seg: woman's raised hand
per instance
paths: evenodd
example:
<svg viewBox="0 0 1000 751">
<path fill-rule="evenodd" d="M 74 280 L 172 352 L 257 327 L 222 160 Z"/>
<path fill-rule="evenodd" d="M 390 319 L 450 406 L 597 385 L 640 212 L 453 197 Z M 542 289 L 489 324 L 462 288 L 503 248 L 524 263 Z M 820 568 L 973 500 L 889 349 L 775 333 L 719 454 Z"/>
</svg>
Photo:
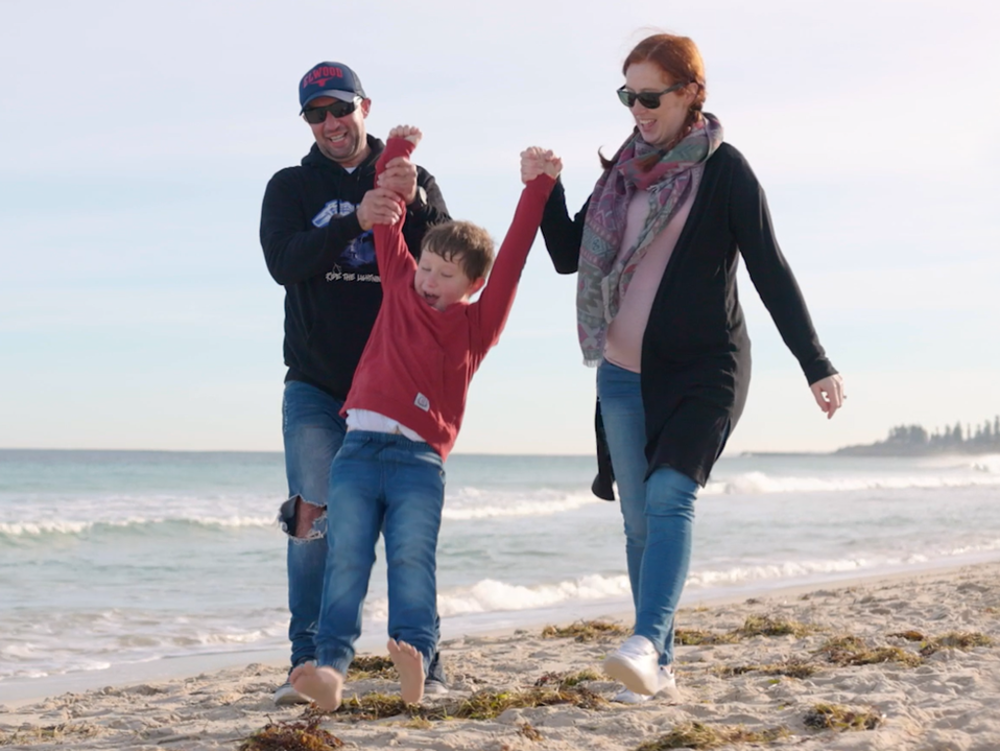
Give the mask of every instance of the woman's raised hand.
<svg viewBox="0 0 1000 751">
<path fill-rule="evenodd" d="M 561 159 L 550 152 L 545 162 L 545 173 L 551 178 L 556 179 L 561 173 L 563 165 Z"/>
<path fill-rule="evenodd" d="M 547 150 L 540 147 L 532 146 L 521 152 L 521 180 L 526 184 L 542 174 L 546 174 L 554 179 L 558 177 L 562 169 L 562 161 L 551 150 Z"/>
</svg>

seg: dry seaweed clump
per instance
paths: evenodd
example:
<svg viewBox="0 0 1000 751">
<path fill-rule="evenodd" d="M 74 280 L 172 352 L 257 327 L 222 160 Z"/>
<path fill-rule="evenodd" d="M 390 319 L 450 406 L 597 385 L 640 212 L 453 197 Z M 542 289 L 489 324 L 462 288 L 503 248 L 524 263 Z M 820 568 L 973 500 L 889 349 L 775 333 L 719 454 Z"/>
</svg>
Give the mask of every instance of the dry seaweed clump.
<svg viewBox="0 0 1000 751">
<path fill-rule="evenodd" d="M 71 738 L 75 739 L 88 738 L 98 735 L 101 731 L 98 726 L 85 723 L 61 723 L 56 725 L 46 726 L 33 726 L 27 725 L 14 730 L 10 735 L 0 730 L 0 746 L 12 745 L 16 743 L 30 743 L 50 741 L 65 741 Z"/>
<path fill-rule="evenodd" d="M 742 639 L 758 636 L 777 636 L 792 635 L 800 638 L 816 631 L 814 627 L 795 621 L 763 615 L 751 615 L 746 617 L 743 625 L 731 631 L 723 633 L 694 629 L 675 629 L 674 644 L 689 646 L 732 644 Z"/>
<path fill-rule="evenodd" d="M 468 698 L 431 707 L 407 704 L 399 697 L 375 693 L 348 699 L 331 715 L 315 709 L 307 711 L 306 716 L 312 718 L 331 717 L 336 720 L 369 721 L 404 716 L 413 720 L 436 721 L 459 719 L 486 720 L 495 718 L 508 709 L 529 708 L 562 704 L 570 704 L 579 708 L 596 709 L 607 705 L 607 701 L 600 696 L 582 687 L 570 687 L 559 684 L 559 688 L 535 687 L 519 691 L 479 691 Z"/>
<path fill-rule="evenodd" d="M 814 632 L 815 628 L 797 621 L 774 618 L 770 616 L 750 615 L 745 620 L 743 625 L 732 632 L 743 639 L 755 636 L 777 636 L 792 635 L 796 637 L 802 637 Z"/>
<path fill-rule="evenodd" d="M 915 667 L 922 663 L 921 656 L 897 647 L 886 647 L 870 648 L 861 638 L 854 636 L 846 635 L 833 638 L 827 641 L 816 653 L 825 655 L 828 662 L 843 666 L 877 664 L 895 662 L 908 667 Z"/>
<path fill-rule="evenodd" d="M 519 734 L 532 741 L 539 742 L 543 740 L 544 736 L 535 728 L 529 723 L 525 722 L 519 726 Z"/>
<path fill-rule="evenodd" d="M 976 647 L 987 647 L 995 645 L 995 641 L 987 635 L 977 632 L 950 632 L 927 640 L 920 650 L 920 655 L 929 656 L 942 649 L 957 649 L 966 650 Z"/>
<path fill-rule="evenodd" d="M 422 714 L 429 719 L 461 719 L 484 720 L 494 719 L 508 709 L 531 708 L 564 704 L 570 704 L 579 708 L 590 709 L 597 709 L 607 705 L 607 700 L 581 686 L 567 688 L 557 688 L 535 687 L 519 691 L 479 691 L 467 699 L 430 709 L 422 710 Z"/>
<path fill-rule="evenodd" d="M 762 730 L 749 730 L 741 726 L 709 726 L 695 721 L 676 726 L 667 734 L 659 738 L 642 744 L 634 751 L 665 751 L 669 749 L 714 749 L 738 743 L 767 743 L 790 736 L 790 731 L 785 727 L 770 728 Z"/>
<path fill-rule="evenodd" d="M 534 686 L 539 687 L 546 686 L 557 685 L 561 688 L 571 688 L 585 682 L 604 680 L 602 675 L 591 669 L 585 669 L 571 673 L 565 673 L 551 672 L 543 675 L 535 681 Z"/>
<path fill-rule="evenodd" d="M 889 633 L 890 637 L 902 638 L 908 641 L 915 642 L 921 642 L 926 640 L 926 637 L 920 632 L 913 630 L 906 630 L 908 631 Z"/>
<path fill-rule="evenodd" d="M 745 620 L 743 625 L 729 632 L 717 632 L 695 629 L 675 629 L 674 644 L 689 646 L 732 644 L 742 639 L 757 636 L 777 636 L 790 635 L 801 637 L 816 632 L 816 628 L 799 622 L 763 615 L 750 615 Z M 544 638 L 574 638 L 579 642 L 593 641 L 600 638 L 612 636 L 628 636 L 632 631 L 619 624 L 602 621 L 581 621 L 566 627 L 546 626 L 540 635 Z"/>
<path fill-rule="evenodd" d="M 332 718 L 337 720 L 364 721 L 380 720 L 389 717 L 394 717 L 405 714 L 414 717 L 420 716 L 420 707 L 416 705 L 407 705 L 398 694 L 393 696 L 380 693 L 372 693 L 361 696 L 353 696 L 343 701 L 340 707 L 331 714 Z M 325 717 L 328 713 L 317 709 L 308 711 L 307 716 Z"/>
<path fill-rule="evenodd" d="M 428 719 L 421 717 L 414 717 L 407 720 L 398 722 L 399 726 L 411 729 L 428 730 L 434 727 L 433 723 Z"/>
<path fill-rule="evenodd" d="M 320 718 L 316 717 L 305 721 L 270 723 L 243 741 L 237 751 L 326 751 L 339 748 L 344 745 L 340 739 L 323 729 L 319 728 Z"/>
<path fill-rule="evenodd" d="M 704 630 L 694 629 L 683 629 L 675 628 L 674 643 L 678 645 L 691 646 L 713 645 L 720 644 L 729 644 L 736 643 L 740 636 L 735 632 L 721 633 Z"/>
<path fill-rule="evenodd" d="M 585 642 L 594 641 L 601 638 L 627 636 L 631 635 L 631 630 L 617 623 L 597 620 L 591 621 L 578 621 L 566 627 L 546 626 L 541 633 L 542 638 L 573 638 L 579 642 Z"/>
<path fill-rule="evenodd" d="M 728 676 L 740 675 L 751 672 L 759 672 L 765 675 L 776 676 L 785 676 L 800 679 L 807 678 L 815 674 L 820 669 L 816 665 L 797 660 L 790 660 L 782 662 L 769 664 L 754 664 L 738 666 L 719 666 L 716 671 L 719 675 Z"/>
<path fill-rule="evenodd" d="M 384 679 L 393 680 L 397 679 L 398 675 L 394 665 L 388 656 L 355 656 L 348 670 L 347 680 L 352 680 Z"/>
<path fill-rule="evenodd" d="M 884 723 L 884 716 L 874 708 L 855 710 L 840 705 L 824 704 L 816 704 L 805 716 L 804 723 L 807 727 L 815 729 L 834 729 L 842 732 L 872 730 Z"/>
</svg>

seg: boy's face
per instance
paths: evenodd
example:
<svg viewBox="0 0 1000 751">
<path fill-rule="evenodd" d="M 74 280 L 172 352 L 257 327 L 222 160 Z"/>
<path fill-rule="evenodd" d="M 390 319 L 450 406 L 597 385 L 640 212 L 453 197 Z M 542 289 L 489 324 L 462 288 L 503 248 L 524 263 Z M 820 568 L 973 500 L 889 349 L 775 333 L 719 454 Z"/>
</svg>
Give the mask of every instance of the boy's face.
<svg viewBox="0 0 1000 751">
<path fill-rule="evenodd" d="M 450 261 L 428 250 L 423 250 L 420 256 L 414 279 L 414 289 L 428 304 L 438 310 L 443 311 L 452 304 L 465 301 L 483 286 L 485 279 L 470 280 L 458 262 L 460 257 L 453 257 Z"/>
</svg>

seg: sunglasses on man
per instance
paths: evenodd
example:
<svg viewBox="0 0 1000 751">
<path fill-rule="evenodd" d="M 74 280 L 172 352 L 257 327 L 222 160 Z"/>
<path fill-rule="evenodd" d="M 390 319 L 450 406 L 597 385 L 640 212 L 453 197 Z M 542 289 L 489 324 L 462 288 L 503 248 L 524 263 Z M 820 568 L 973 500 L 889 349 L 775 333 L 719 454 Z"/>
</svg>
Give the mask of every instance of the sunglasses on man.
<svg viewBox="0 0 1000 751">
<path fill-rule="evenodd" d="M 660 98 L 664 95 L 678 90 L 686 86 L 688 82 L 681 82 L 673 85 L 659 92 L 633 92 L 629 91 L 623 86 L 617 90 L 618 97 L 622 104 L 631 109 L 637 100 L 647 109 L 657 109 L 660 105 Z"/>
<path fill-rule="evenodd" d="M 311 124 L 319 124 L 325 121 L 327 112 L 335 118 L 344 117 L 354 112 L 357 106 L 358 99 L 356 98 L 349 102 L 338 100 L 329 105 L 317 107 L 308 108 L 303 112 L 303 116 L 306 121 Z"/>
</svg>

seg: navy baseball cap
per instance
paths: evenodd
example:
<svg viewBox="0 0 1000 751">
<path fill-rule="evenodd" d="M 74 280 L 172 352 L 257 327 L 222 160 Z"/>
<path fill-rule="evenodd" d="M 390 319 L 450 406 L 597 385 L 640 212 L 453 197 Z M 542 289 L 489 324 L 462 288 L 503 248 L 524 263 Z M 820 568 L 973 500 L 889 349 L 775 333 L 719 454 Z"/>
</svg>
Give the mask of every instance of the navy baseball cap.
<svg viewBox="0 0 1000 751">
<path fill-rule="evenodd" d="M 353 101 L 355 97 L 367 98 L 357 75 L 347 66 L 341 63 L 333 62 L 322 62 L 315 65 L 300 81 L 299 94 L 301 109 L 300 114 L 304 111 L 308 103 L 314 99 L 325 96 L 339 99 L 343 101 Z"/>
</svg>

